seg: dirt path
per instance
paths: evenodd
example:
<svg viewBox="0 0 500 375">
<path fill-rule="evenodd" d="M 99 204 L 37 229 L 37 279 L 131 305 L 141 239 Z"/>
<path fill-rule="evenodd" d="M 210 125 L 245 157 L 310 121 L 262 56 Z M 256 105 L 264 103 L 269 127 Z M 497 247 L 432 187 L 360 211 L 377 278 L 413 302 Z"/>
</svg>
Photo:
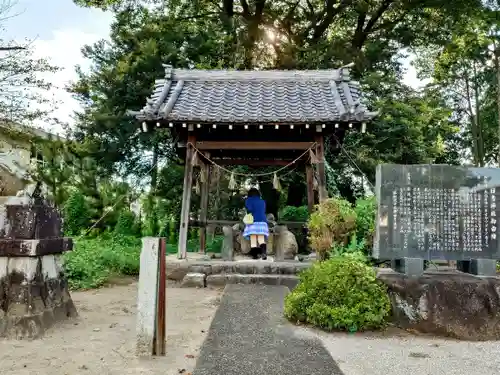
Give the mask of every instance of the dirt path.
<svg viewBox="0 0 500 375">
<path fill-rule="evenodd" d="M 150 360 L 139 360 L 135 355 L 135 324 L 137 284 L 133 284 L 83 292 L 73 292 L 72 296 L 80 315 L 77 321 L 65 323 L 50 330 L 44 339 L 35 341 L 0 341 L 0 373 L 8 375 L 50 375 L 54 374 L 67 375 L 120 375 L 131 374 L 172 375 L 182 373 L 187 374 L 192 371 L 200 348 L 219 302 L 221 291 L 206 289 L 183 289 L 172 286 L 167 287 L 167 356 Z"/>
</svg>

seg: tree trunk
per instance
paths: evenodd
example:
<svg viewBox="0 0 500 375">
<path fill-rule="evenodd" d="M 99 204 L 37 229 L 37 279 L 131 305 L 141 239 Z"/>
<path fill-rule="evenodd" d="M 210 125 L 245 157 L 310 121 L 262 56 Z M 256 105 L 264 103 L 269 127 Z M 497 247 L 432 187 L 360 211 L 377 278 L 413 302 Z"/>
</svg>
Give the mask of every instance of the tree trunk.
<svg viewBox="0 0 500 375">
<path fill-rule="evenodd" d="M 497 116 L 498 136 L 497 159 L 498 166 L 500 167 L 500 47 L 497 42 L 494 42 L 494 57 L 495 69 L 497 81 Z"/>
<path fill-rule="evenodd" d="M 471 96 L 471 90 L 470 86 L 469 77 L 465 75 L 464 79 L 466 88 L 466 96 L 468 109 L 469 113 L 471 130 L 472 140 L 471 145 L 473 160 L 475 166 L 479 166 L 480 161 L 477 140 L 477 129 L 475 121 L 476 121 L 472 105 Z"/>
<path fill-rule="evenodd" d="M 484 149 L 484 144 L 483 133 L 480 115 L 480 99 L 478 78 L 477 73 L 476 65 L 474 62 L 473 66 L 474 80 L 474 90 L 475 112 L 475 123 L 477 134 L 477 146 L 479 162 L 479 166 L 483 168 L 485 160 Z"/>
</svg>

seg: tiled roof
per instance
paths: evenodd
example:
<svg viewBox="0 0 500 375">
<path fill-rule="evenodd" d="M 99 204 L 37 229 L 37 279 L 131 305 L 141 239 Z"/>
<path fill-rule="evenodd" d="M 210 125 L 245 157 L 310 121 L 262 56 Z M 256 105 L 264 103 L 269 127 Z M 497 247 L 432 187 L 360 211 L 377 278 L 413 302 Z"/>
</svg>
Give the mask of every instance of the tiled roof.
<svg viewBox="0 0 500 375">
<path fill-rule="evenodd" d="M 165 66 L 165 78 L 156 81 L 153 93 L 142 110 L 130 113 L 140 120 L 157 120 L 220 123 L 294 123 L 346 121 L 368 121 L 377 114 L 368 110 L 361 102 L 361 95 L 359 83 L 350 79 L 348 69 L 304 71 L 239 71 L 174 69 L 170 66 Z"/>
</svg>

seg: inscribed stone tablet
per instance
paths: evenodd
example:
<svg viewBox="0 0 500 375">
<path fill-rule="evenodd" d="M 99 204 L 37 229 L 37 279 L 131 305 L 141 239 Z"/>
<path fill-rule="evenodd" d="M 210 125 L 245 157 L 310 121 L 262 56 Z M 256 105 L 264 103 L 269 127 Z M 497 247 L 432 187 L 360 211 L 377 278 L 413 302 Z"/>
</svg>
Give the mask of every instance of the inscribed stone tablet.
<svg viewBox="0 0 500 375">
<path fill-rule="evenodd" d="M 437 259 L 447 260 L 500 259 L 498 238 L 500 234 L 496 220 L 500 217 L 500 168 L 471 168 L 443 165 L 397 165 L 385 164 L 377 166 L 376 177 L 376 190 L 378 206 L 373 256 L 378 259 L 421 258 L 430 260 Z"/>
</svg>

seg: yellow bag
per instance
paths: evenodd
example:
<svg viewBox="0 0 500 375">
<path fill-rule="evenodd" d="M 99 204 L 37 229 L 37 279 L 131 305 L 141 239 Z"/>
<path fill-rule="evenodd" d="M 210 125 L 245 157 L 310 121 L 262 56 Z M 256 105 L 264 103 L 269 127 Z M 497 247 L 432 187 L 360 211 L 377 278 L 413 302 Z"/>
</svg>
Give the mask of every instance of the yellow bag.
<svg viewBox="0 0 500 375">
<path fill-rule="evenodd" d="M 247 213 L 244 217 L 243 219 L 243 223 L 246 225 L 248 225 L 253 224 L 254 220 L 253 215 L 251 213 Z"/>
</svg>

